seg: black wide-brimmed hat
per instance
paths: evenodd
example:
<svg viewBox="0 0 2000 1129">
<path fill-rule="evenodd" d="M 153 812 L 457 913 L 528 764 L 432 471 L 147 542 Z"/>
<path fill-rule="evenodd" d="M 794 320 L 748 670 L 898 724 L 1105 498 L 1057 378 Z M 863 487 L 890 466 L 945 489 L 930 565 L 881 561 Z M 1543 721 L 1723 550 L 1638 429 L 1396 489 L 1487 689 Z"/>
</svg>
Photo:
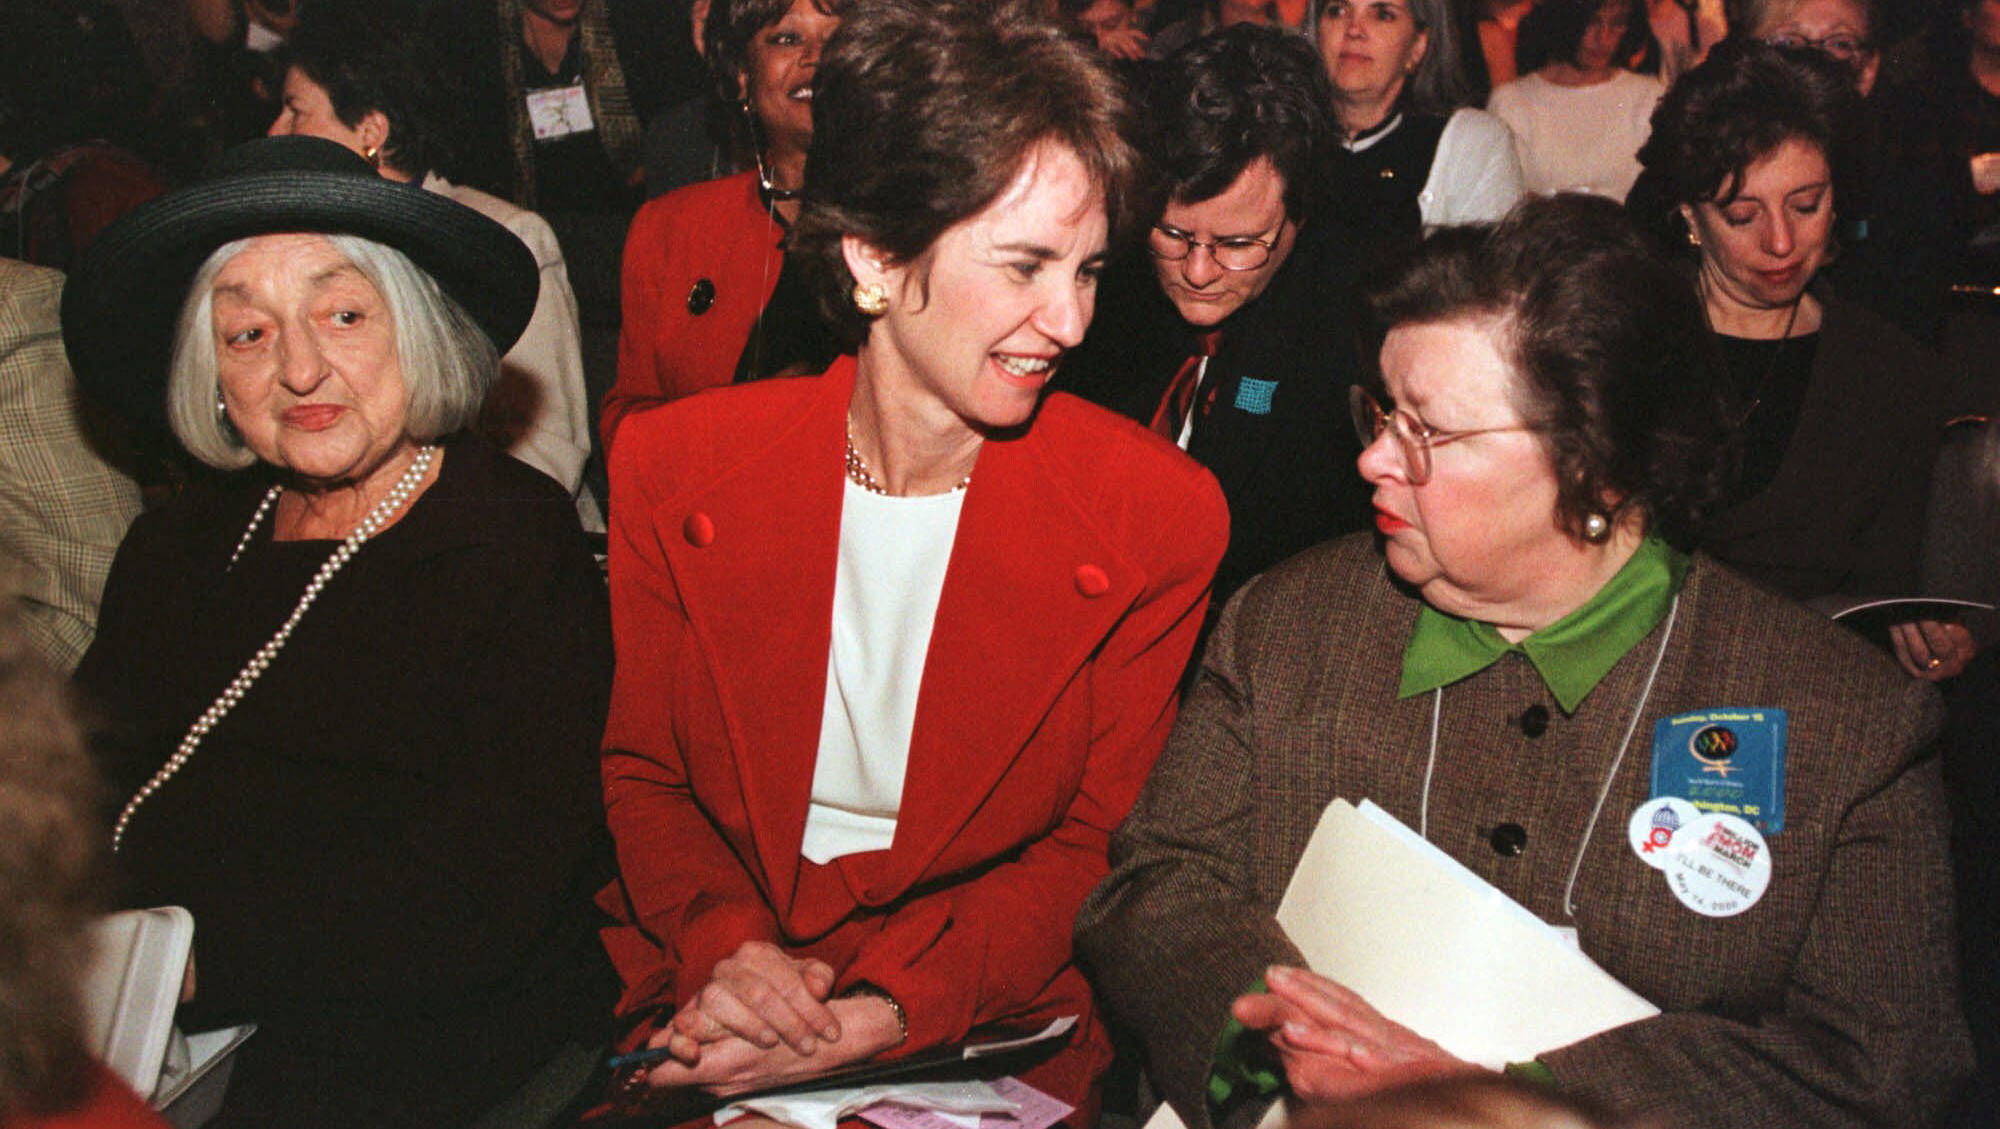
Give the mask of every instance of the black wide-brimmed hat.
<svg viewBox="0 0 2000 1129">
<path fill-rule="evenodd" d="M 83 393 L 93 402 L 147 428 L 164 427 L 165 385 L 177 319 L 194 274 L 217 247 L 240 238 L 283 232 L 353 234 L 402 251 L 468 312 L 502 354 L 512 347 L 533 314 L 540 282 L 535 255 L 506 228 L 468 207 L 418 186 L 383 179 L 367 161 L 334 141 L 292 135 L 253 141 L 222 154 L 202 180 L 141 205 L 108 227 L 87 247 L 65 289 L 61 312 L 65 346 Z"/>
</svg>

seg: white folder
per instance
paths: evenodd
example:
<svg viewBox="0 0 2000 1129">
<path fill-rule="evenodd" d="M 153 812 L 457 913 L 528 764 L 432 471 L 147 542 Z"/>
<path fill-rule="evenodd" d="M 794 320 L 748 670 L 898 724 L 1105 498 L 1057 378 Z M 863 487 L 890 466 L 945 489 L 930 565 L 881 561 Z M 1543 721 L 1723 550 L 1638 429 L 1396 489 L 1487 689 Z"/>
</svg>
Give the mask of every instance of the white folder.
<svg viewBox="0 0 2000 1129">
<path fill-rule="evenodd" d="M 184 908 L 172 906 L 120 912 L 99 919 L 90 931 L 94 954 L 84 978 L 81 995 L 86 1043 L 99 1058 L 178 1129 L 196 1129 L 219 1111 L 236 1050 L 256 1029 L 248 1024 L 183 1037 L 173 1023 L 188 969 L 194 932 L 194 920 Z"/>
</svg>

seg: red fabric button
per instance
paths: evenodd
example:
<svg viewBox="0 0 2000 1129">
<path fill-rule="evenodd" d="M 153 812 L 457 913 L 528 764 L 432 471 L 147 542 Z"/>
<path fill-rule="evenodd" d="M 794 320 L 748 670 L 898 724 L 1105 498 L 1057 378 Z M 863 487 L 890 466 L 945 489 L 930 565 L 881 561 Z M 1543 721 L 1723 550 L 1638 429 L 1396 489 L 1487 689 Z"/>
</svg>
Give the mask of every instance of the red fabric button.
<svg viewBox="0 0 2000 1129">
<path fill-rule="evenodd" d="M 1074 575 L 1074 581 L 1077 591 L 1087 598 L 1095 598 L 1103 595 L 1110 589 L 1111 581 L 1103 569 L 1093 564 L 1086 564 L 1078 567 Z"/>
<path fill-rule="evenodd" d="M 686 518 L 683 525 L 684 538 L 695 548 L 705 548 L 712 544 L 715 536 L 714 522 L 704 513 L 696 512 Z"/>
</svg>

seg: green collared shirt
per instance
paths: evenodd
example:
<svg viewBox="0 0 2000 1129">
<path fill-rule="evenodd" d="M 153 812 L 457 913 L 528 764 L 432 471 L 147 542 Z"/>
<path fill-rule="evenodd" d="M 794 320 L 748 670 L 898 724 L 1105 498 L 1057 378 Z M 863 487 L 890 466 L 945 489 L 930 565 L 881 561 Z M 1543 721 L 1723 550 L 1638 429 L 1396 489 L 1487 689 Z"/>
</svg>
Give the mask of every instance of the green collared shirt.
<svg viewBox="0 0 2000 1129">
<path fill-rule="evenodd" d="M 1409 698 L 1470 677 L 1511 651 L 1525 654 L 1565 713 L 1572 713 L 1618 661 L 1665 617 L 1686 575 L 1689 557 L 1648 536 L 1621 569 L 1588 601 L 1555 623 L 1511 644 L 1491 624 L 1452 616 L 1425 605 L 1421 610 L 1405 653 L 1399 698 Z"/>
</svg>

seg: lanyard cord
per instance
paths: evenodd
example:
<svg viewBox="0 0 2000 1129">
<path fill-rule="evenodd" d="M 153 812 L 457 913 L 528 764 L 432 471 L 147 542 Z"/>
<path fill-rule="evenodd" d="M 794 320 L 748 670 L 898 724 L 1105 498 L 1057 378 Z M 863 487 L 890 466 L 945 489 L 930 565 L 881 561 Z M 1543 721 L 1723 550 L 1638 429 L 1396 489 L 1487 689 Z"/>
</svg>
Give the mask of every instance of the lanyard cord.
<svg viewBox="0 0 2000 1129">
<path fill-rule="evenodd" d="M 1676 593 L 1667 618 L 1666 627 L 1617 753 L 1605 777 L 1574 859 L 1564 891 L 1563 905 L 1566 916 L 1574 918 L 1573 892 L 1587 847 L 1629 747 L 1630 741 L 1643 715 L 1674 630 L 1680 598 Z M 1434 691 L 1429 753 L 1420 803 L 1420 836 L 1428 842 L 1428 804 L 1438 751 L 1443 686 Z"/>
</svg>

